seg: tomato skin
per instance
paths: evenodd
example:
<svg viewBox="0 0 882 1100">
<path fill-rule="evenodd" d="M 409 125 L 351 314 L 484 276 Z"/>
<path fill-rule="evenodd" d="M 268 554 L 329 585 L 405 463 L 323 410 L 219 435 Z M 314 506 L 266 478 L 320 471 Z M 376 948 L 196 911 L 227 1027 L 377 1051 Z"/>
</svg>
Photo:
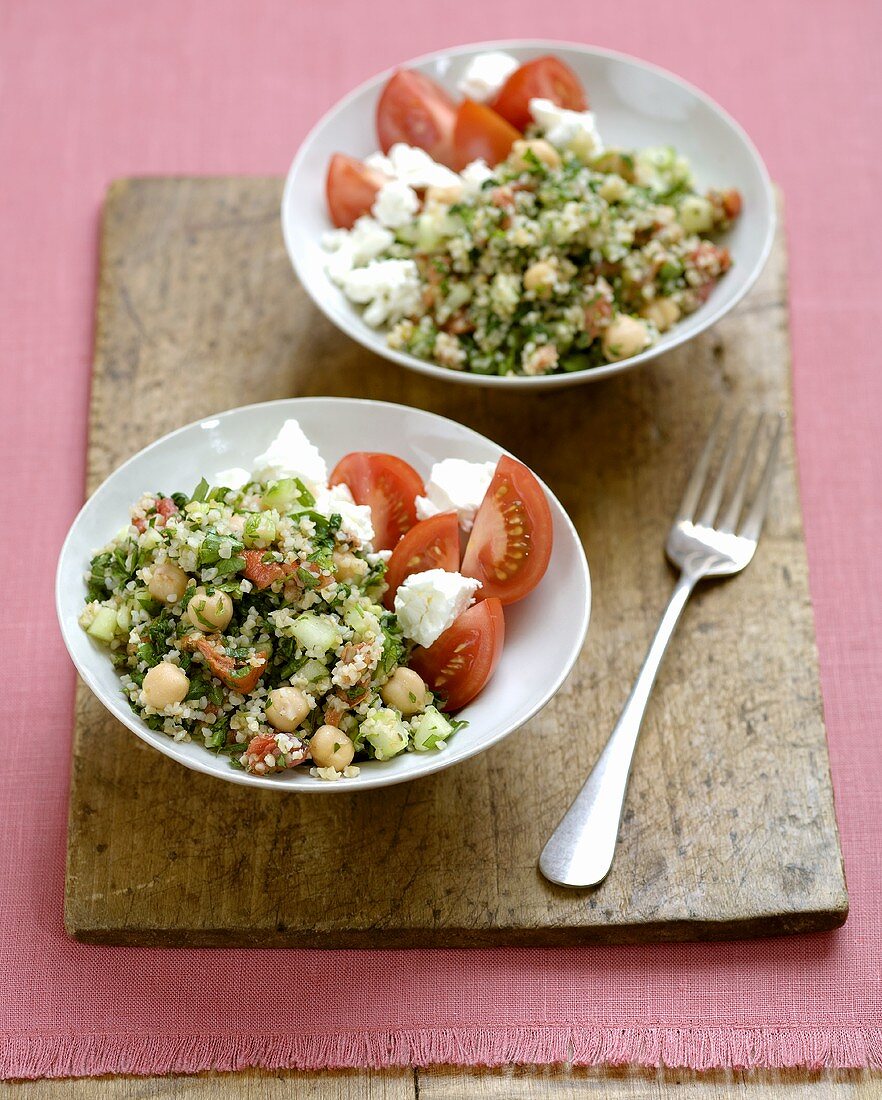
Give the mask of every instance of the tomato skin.
<svg viewBox="0 0 882 1100">
<path fill-rule="evenodd" d="M 250 666 L 249 670 L 241 674 L 235 675 L 240 667 L 235 660 L 227 655 L 217 652 L 216 644 L 204 637 L 199 637 L 194 644 L 205 659 L 212 674 L 231 690 L 246 695 L 253 691 L 267 667 L 267 657 L 262 657 L 260 666 Z"/>
<path fill-rule="evenodd" d="M 587 101 L 584 90 L 576 73 L 559 58 L 550 55 L 534 59 L 521 65 L 506 81 L 490 105 L 500 115 L 522 132 L 533 122 L 529 109 L 529 100 L 533 98 L 546 98 L 561 107 L 576 111 L 587 110 Z"/>
<path fill-rule="evenodd" d="M 457 112 L 453 138 L 456 166 L 459 171 L 474 160 L 483 159 L 490 167 L 494 167 L 506 159 L 514 142 L 524 135 L 486 105 L 467 99 L 460 106 Z"/>
<path fill-rule="evenodd" d="M 373 545 L 375 550 L 394 549 L 400 538 L 417 523 L 415 497 L 424 493 L 422 478 L 408 463 L 394 455 L 366 452 L 353 452 L 342 458 L 333 471 L 329 481 L 330 486 L 344 483 L 348 486 L 356 503 L 370 506 L 375 534 Z"/>
<path fill-rule="evenodd" d="M 499 460 L 494 476 L 477 513 L 471 535 L 464 554 L 461 573 L 481 581 L 482 587 L 475 596 L 478 600 L 496 597 L 505 605 L 523 598 L 539 584 L 548 566 L 553 544 L 553 522 L 550 508 L 542 486 L 528 468 L 508 455 Z"/>
<path fill-rule="evenodd" d="M 388 586 L 383 598 L 384 604 L 390 611 L 394 609 L 394 597 L 399 586 L 410 574 L 438 568 L 448 571 L 457 571 L 460 563 L 459 528 L 457 515 L 453 512 L 446 512 L 416 523 L 397 544 L 387 565 L 386 580 Z"/>
<path fill-rule="evenodd" d="M 326 180 L 326 197 L 331 220 L 336 227 L 350 229 L 359 217 L 370 212 L 377 193 L 388 179 L 384 174 L 369 167 L 358 159 L 337 152 L 330 160 Z"/>
<path fill-rule="evenodd" d="M 505 629 L 503 609 L 500 600 L 491 597 L 473 605 L 460 615 L 449 629 L 442 634 L 430 648 L 414 650 L 408 663 L 444 701 L 444 709 L 453 712 L 458 711 L 478 695 L 495 671 L 503 648 Z"/>
<path fill-rule="evenodd" d="M 394 144 L 401 142 L 424 149 L 439 163 L 453 167 L 453 132 L 456 114 L 456 104 L 449 94 L 432 79 L 417 71 L 402 69 L 394 73 L 382 91 L 377 107 L 376 124 L 378 139 L 383 152 L 387 153 Z"/>
</svg>

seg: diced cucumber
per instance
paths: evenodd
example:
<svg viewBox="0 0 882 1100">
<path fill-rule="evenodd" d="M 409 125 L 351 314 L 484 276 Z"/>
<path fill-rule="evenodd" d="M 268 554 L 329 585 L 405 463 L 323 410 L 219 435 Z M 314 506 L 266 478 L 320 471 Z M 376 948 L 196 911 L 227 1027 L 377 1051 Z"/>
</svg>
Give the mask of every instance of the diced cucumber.
<svg viewBox="0 0 882 1100">
<path fill-rule="evenodd" d="M 129 607 L 124 605 L 117 612 L 116 619 L 120 631 L 127 634 L 131 628 L 131 612 Z"/>
<path fill-rule="evenodd" d="M 330 674 L 329 670 L 323 663 L 316 659 L 310 659 L 299 669 L 299 675 L 303 676 L 308 683 L 316 683 L 322 680 L 329 678 Z"/>
<path fill-rule="evenodd" d="M 337 628 L 328 620 L 310 612 L 305 612 L 297 618 L 291 628 L 291 633 L 309 656 L 320 657 L 330 650 L 335 649 L 341 644 L 342 638 Z"/>
<path fill-rule="evenodd" d="M 366 717 L 359 727 L 359 740 L 365 740 L 372 745 L 377 760 L 386 760 L 399 754 L 406 748 L 408 741 L 408 731 L 396 712 L 390 708 L 381 708 Z"/>
<path fill-rule="evenodd" d="M 414 749 L 418 751 L 428 751 L 441 747 L 453 731 L 453 725 L 433 706 L 428 706 L 424 712 L 411 720 L 410 724 L 412 733 Z"/>
<path fill-rule="evenodd" d="M 87 629 L 88 634 L 99 641 L 109 644 L 118 633 L 117 611 L 109 607 L 101 607 L 97 611 L 93 620 Z"/>
<path fill-rule="evenodd" d="M 277 532 L 277 524 L 278 514 L 275 510 L 272 509 L 250 515 L 245 522 L 243 537 L 244 544 L 248 547 L 266 547 L 275 540 Z"/>
<path fill-rule="evenodd" d="M 281 514 L 286 514 L 292 511 L 312 507 L 316 500 L 299 478 L 285 478 L 272 483 L 262 497 L 262 510 L 274 509 Z"/>
</svg>

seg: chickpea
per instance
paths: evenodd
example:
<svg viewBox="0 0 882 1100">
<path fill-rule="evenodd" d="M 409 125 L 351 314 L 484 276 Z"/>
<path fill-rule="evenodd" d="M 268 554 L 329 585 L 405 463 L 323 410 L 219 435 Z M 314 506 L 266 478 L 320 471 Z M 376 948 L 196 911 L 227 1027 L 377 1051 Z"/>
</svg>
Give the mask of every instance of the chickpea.
<svg viewBox="0 0 882 1100">
<path fill-rule="evenodd" d="M 233 615 L 233 604 L 229 595 L 223 592 L 215 590 L 210 595 L 204 587 L 198 587 L 188 603 L 186 615 L 189 620 L 197 630 L 212 632 L 221 631 L 227 627 Z"/>
<path fill-rule="evenodd" d="M 620 202 L 625 196 L 627 191 L 627 182 L 618 175 L 612 174 L 607 176 L 601 185 L 598 192 L 601 197 L 606 201 L 610 203 Z"/>
<path fill-rule="evenodd" d="M 561 166 L 561 157 L 557 150 L 548 142 L 543 139 L 531 139 L 527 140 L 516 140 L 513 144 L 509 160 L 516 169 L 525 170 L 532 166 L 525 155 L 529 150 L 546 168 L 555 169 Z"/>
<path fill-rule="evenodd" d="M 713 225 L 713 208 L 711 204 L 706 198 L 696 195 L 692 195 L 684 199 L 679 209 L 678 220 L 687 233 L 699 233 L 711 231 Z"/>
<path fill-rule="evenodd" d="M 644 350 L 650 344 L 650 334 L 645 322 L 625 314 L 616 317 L 605 330 L 602 341 L 603 352 L 608 361 L 615 361 L 625 359 L 635 355 Z"/>
<path fill-rule="evenodd" d="M 269 700 L 265 712 L 267 722 L 277 730 L 288 733 L 296 729 L 310 711 L 309 703 L 304 694 L 297 688 L 287 686 L 274 689 L 269 693 Z"/>
<path fill-rule="evenodd" d="M 556 275 L 554 265 L 547 261 L 538 261 L 530 266 L 526 271 L 523 278 L 523 284 L 526 290 L 548 293 L 553 287 Z"/>
<path fill-rule="evenodd" d="M 661 297 L 650 302 L 641 310 L 642 316 L 653 322 L 660 332 L 665 332 L 678 320 L 681 314 L 680 308 L 672 299 Z"/>
<path fill-rule="evenodd" d="M 424 710 L 428 702 L 428 694 L 426 686 L 421 677 L 413 670 L 403 667 L 398 667 L 381 689 L 381 695 L 384 702 L 400 711 L 403 717 L 409 717 Z"/>
<path fill-rule="evenodd" d="M 335 550 L 333 554 L 334 572 L 337 580 L 343 582 L 349 582 L 361 579 L 367 574 L 369 568 L 367 562 L 348 551 Z"/>
<path fill-rule="evenodd" d="M 458 202 L 462 198 L 463 189 L 461 185 L 454 184 L 449 186 L 440 186 L 434 185 L 427 188 L 425 194 L 425 198 L 426 204 L 433 202 L 448 205 Z"/>
<path fill-rule="evenodd" d="M 188 578 L 186 573 L 174 562 L 166 560 L 155 567 L 151 578 L 147 586 L 151 596 L 163 603 L 174 604 L 182 598 L 188 586 Z"/>
<path fill-rule="evenodd" d="M 330 725 L 323 725 L 315 731 L 309 743 L 310 754 L 317 767 L 333 767 L 338 771 L 342 771 L 351 764 L 354 757 L 355 749 L 352 740 L 338 728 Z"/>
<path fill-rule="evenodd" d="M 183 702 L 189 690 L 190 682 L 183 670 L 176 665 L 169 662 L 162 662 L 148 670 L 144 677 L 142 687 L 145 704 L 160 711 L 170 704 Z"/>
</svg>

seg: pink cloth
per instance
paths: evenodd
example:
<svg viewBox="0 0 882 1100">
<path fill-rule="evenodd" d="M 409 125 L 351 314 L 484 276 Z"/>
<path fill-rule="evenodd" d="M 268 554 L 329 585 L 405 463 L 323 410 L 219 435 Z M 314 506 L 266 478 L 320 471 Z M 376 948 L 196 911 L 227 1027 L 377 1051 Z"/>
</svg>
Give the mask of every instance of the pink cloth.
<svg viewBox="0 0 882 1100">
<path fill-rule="evenodd" d="M 7 0 L 0 5 L 0 347 L 5 399 L 0 412 L 0 513 L 7 519 L 2 553 L 0 851 L 5 866 L 0 885 L 0 1071 L 8 1076 L 185 1071 L 248 1065 L 297 1066 L 524 1060 L 631 1061 L 690 1065 L 882 1065 L 882 909 L 879 904 L 882 816 L 882 586 L 879 582 L 882 380 L 882 265 L 880 255 L 882 68 L 877 54 L 882 8 L 872 0 L 723 4 L 561 1 L 541 13 L 533 0 L 457 1 L 405 8 L 391 0 L 154 2 Z M 787 195 L 791 246 L 797 433 L 832 761 L 852 903 L 848 925 L 836 934 L 750 943 L 607 949 L 348 953 L 107 949 L 80 946 L 65 939 L 61 916 L 73 672 L 55 626 L 51 585 L 58 545 L 81 500 L 99 205 L 110 179 L 140 173 L 283 173 L 308 126 L 354 83 L 407 56 L 463 41 L 538 34 L 601 44 L 651 59 L 704 87 L 747 126 Z"/>
</svg>

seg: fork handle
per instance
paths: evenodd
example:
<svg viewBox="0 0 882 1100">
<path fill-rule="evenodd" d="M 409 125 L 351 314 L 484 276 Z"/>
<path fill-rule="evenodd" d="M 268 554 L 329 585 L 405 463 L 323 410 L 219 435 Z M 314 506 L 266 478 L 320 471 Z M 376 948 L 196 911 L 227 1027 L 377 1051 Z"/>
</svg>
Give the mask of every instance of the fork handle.
<svg viewBox="0 0 882 1100">
<path fill-rule="evenodd" d="M 633 756 L 648 700 L 663 657 L 681 614 L 699 577 L 683 573 L 677 582 L 631 692 L 616 724 L 595 766 L 581 790 L 543 849 L 539 863 L 543 875 L 552 882 L 568 887 L 588 887 L 600 883 L 608 873 L 612 863 Z"/>
</svg>

